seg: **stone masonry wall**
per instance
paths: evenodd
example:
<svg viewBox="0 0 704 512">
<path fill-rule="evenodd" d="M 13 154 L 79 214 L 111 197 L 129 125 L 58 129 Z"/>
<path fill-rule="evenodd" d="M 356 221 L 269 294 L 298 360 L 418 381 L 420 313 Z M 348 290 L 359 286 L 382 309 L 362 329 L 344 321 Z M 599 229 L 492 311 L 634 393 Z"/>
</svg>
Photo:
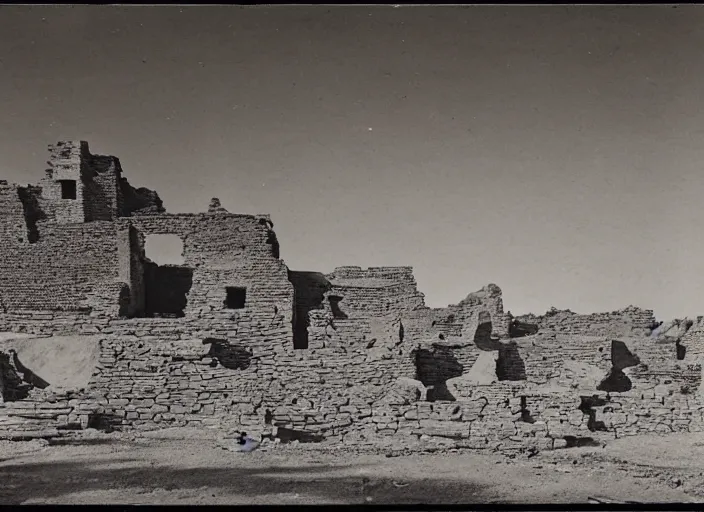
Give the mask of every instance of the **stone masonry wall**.
<svg viewBox="0 0 704 512">
<path fill-rule="evenodd" d="M 626 435 L 701 430 L 704 409 L 697 393 L 682 391 L 682 383 L 698 387 L 699 369 L 677 359 L 673 344 L 642 337 L 625 340 L 628 346 L 643 362 L 629 373 L 634 385 L 632 391 L 606 393 L 595 390 L 595 385 L 609 371 L 610 355 L 608 338 L 546 333 L 514 340 L 527 367 L 526 382 L 458 383 L 456 400 L 417 401 L 392 392 L 399 377 L 413 377 L 398 364 L 414 353 L 409 345 L 385 358 L 368 345 L 367 340 L 346 335 L 349 345 L 323 349 L 295 350 L 291 344 L 270 342 L 274 339 L 286 340 L 291 330 L 264 324 L 256 326 L 262 335 L 234 341 L 229 322 L 187 321 L 180 319 L 98 319 L 85 315 L 67 330 L 101 333 L 101 361 L 89 391 L 68 397 L 38 395 L 24 400 L 6 403 L 0 413 L 0 433 L 16 436 L 72 424 L 140 428 L 179 425 L 243 428 L 256 434 L 278 426 L 321 435 L 330 440 L 387 446 L 418 446 L 421 435 L 449 445 L 496 450 L 554 449 L 589 438 L 598 442 Z M 47 321 L 13 319 L 12 327 L 39 333 L 56 332 L 56 324 L 68 321 L 57 317 Z M 443 347 L 442 352 L 466 352 L 479 353 L 479 349 Z M 229 341 L 219 346 L 202 342 L 209 337 Z M 590 373 L 588 365 L 599 371 Z"/>
<path fill-rule="evenodd" d="M 0 435 L 19 436 L 73 424 L 86 426 L 131 425 L 134 429 L 161 426 L 242 427 L 251 432 L 264 432 L 277 425 L 311 433 L 318 433 L 334 441 L 414 447 L 422 435 L 450 445 L 495 450 L 556 449 L 585 438 L 601 441 L 634 434 L 702 431 L 704 408 L 695 395 L 671 394 L 656 390 L 609 394 L 601 392 L 574 393 L 529 391 L 519 385 L 504 383 L 471 386 L 461 401 L 412 402 L 388 391 L 394 387 L 382 366 L 354 378 L 358 382 L 369 377 L 368 383 L 349 386 L 345 379 L 354 358 L 330 351 L 318 351 L 305 355 L 298 351 L 283 356 L 261 351 L 259 362 L 246 367 L 246 356 L 240 356 L 240 369 L 212 366 L 213 354 L 197 340 L 176 340 L 165 334 L 173 320 L 139 325 L 135 321 L 114 321 L 105 331 L 100 370 L 88 392 L 51 395 L 43 391 L 24 401 L 6 402 L 0 410 Z M 328 388 L 323 392 L 319 380 L 325 380 Z M 585 408 L 585 398 L 592 403 Z M 121 334 L 129 330 L 135 335 Z"/>
<path fill-rule="evenodd" d="M 39 389 L 22 380 L 9 355 L 0 348 L 0 436 L 19 437 L 66 428 L 157 428 L 182 425 L 241 429 L 257 434 L 280 426 L 339 442 L 415 447 L 426 437 L 448 445 L 497 450 L 546 449 L 648 432 L 701 431 L 704 420 L 701 359 L 704 354 L 704 320 L 668 327 L 668 335 L 655 335 L 653 311 L 631 307 L 612 313 L 582 315 L 553 309 L 544 316 L 524 315 L 515 319 L 538 328 L 511 339 L 512 316 L 504 311 L 501 289 L 492 283 L 447 308 L 427 308 L 410 267 L 338 267 L 330 274 L 290 271 L 281 259 L 271 219 L 265 215 L 236 215 L 214 206 L 208 213 L 166 214 L 157 193 L 127 184 L 117 158 L 91 155 L 85 142 L 64 142 L 51 147 L 51 168 L 39 187 L 18 187 L 0 181 L 0 258 L 0 330 L 47 336 L 92 334 L 99 344 L 100 360 L 86 389 L 66 390 Z M 176 234 L 183 242 L 183 266 L 157 266 L 144 255 L 145 237 L 157 234 Z M 77 180 L 76 199 L 60 199 L 60 179 Z M 234 305 L 227 289 L 246 289 L 244 304 Z"/>
<path fill-rule="evenodd" d="M 542 316 L 538 316 L 530 314 L 516 317 L 519 321 L 538 325 L 541 330 L 549 330 L 559 332 L 568 332 L 577 334 L 598 335 L 608 334 L 625 336 L 633 334 L 638 335 L 649 335 L 655 324 L 655 318 L 652 310 L 647 310 L 632 306 L 620 310 L 607 313 L 597 313 L 585 315 L 574 313 L 568 310 L 562 310 L 552 309 Z"/>
<path fill-rule="evenodd" d="M 13 243 L 12 239 L 6 240 L 0 251 L 3 263 L 0 272 L 0 298 L 5 308 L 10 311 L 35 311 L 72 310 L 107 307 L 102 305 L 100 292 L 96 297 L 96 303 L 91 300 L 90 291 L 95 292 L 101 284 L 116 284 L 118 273 L 116 226 L 112 223 L 101 223 L 54 226 L 43 226 L 40 239 L 35 243 Z M 117 306 L 119 287 L 118 291 L 102 290 L 110 295 L 104 298 Z"/>
<path fill-rule="evenodd" d="M 374 267 L 364 270 L 359 267 L 339 267 L 326 277 L 333 287 L 329 295 L 342 297 L 339 304 L 341 311 L 348 315 L 355 316 L 383 316 L 388 314 L 409 311 L 424 306 L 424 295 L 417 290 L 417 285 L 411 267 Z"/>
<path fill-rule="evenodd" d="M 14 184 L 10 184 L 6 181 L 0 181 L 0 238 L 4 244 L 21 244 L 27 241 L 28 229 L 25 217 L 24 210 L 19 193 L 19 187 Z"/>
<path fill-rule="evenodd" d="M 85 202 L 84 206 L 86 221 L 105 220 L 115 220 L 120 214 L 121 203 L 119 183 L 121 176 L 114 157 L 95 155 L 90 155 L 87 165 L 87 179 L 84 179 L 85 193 Z"/>
<path fill-rule="evenodd" d="M 89 155 L 88 144 L 84 142 L 64 141 L 49 147 L 50 158 L 49 163 L 51 168 L 47 170 L 45 178 L 41 180 L 43 207 L 54 222 L 70 224 L 71 223 L 83 223 L 86 219 L 85 190 L 84 183 L 89 177 L 85 162 Z M 69 180 L 76 183 L 76 199 L 62 199 L 61 180 Z"/>
<path fill-rule="evenodd" d="M 270 241 L 272 231 L 267 217 L 263 216 L 206 213 L 202 214 L 155 215 L 134 217 L 119 221 L 127 223 L 136 229 L 143 245 L 144 236 L 155 234 L 171 234 L 179 236 L 183 242 L 184 267 L 193 269 L 193 284 L 187 296 L 186 317 L 191 318 L 203 318 L 229 320 L 233 325 L 233 330 L 245 330 L 255 322 L 284 322 L 290 329 L 293 315 L 293 287 L 288 278 L 288 270 L 284 263 L 273 254 Z M 244 309 L 233 310 L 225 308 L 226 287 L 246 287 L 246 303 Z"/>
</svg>

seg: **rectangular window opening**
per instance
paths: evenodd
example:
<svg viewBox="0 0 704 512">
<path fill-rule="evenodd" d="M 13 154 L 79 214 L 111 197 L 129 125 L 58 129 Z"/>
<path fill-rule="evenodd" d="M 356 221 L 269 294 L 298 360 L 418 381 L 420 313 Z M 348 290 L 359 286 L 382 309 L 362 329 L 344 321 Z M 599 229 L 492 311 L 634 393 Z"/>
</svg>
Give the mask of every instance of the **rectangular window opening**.
<svg viewBox="0 0 704 512">
<path fill-rule="evenodd" d="M 246 287 L 226 287 L 226 296 L 224 304 L 227 309 L 242 309 L 245 307 L 246 299 Z"/>
<path fill-rule="evenodd" d="M 77 188 L 75 180 L 59 180 L 61 188 L 61 199 L 69 199 L 74 200 L 78 197 L 76 196 L 77 192 Z"/>
</svg>

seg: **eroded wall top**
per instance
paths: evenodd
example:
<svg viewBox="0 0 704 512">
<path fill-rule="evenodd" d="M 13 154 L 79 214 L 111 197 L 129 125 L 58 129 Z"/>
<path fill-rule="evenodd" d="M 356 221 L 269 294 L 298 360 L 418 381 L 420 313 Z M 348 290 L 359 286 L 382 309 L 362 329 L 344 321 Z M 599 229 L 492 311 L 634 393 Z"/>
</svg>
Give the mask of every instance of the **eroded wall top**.
<svg viewBox="0 0 704 512">
<path fill-rule="evenodd" d="M 656 325 L 656 319 L 652 310 L 640 308 L 635 306 L 629 306 L 619 310 L 610 312 L 586 314 L 578 314 L 568 310 L 560 310 L 553 308 L 542 316 L 531 314 L 517 316 L 516 320 L 527 323 L 538 325 L 540 329 L 545 331 L 568 332 L 578 334 L 624 336 L 633 335 L 637 336 L 648 335 Z"/>
</svg>

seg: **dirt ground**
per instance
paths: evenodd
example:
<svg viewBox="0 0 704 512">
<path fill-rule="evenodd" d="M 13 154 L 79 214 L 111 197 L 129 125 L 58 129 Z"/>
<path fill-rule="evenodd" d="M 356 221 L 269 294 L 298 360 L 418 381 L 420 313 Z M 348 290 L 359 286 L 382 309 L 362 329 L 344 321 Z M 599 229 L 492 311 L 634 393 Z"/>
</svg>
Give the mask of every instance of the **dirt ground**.
<svg viewBox="0 0 704 512">
<path fill-rule="evenodd" d="M 343 454 L 311 445 L 277 445 L 246 454 L 223 449 L 229 443 L 216 436 L 182 429 L 139 435 L 90 433 L 55 446 L 44 440 L 21 442 L 0 441 L 0 504 L 344 504 L 367 503 L 387 504 L 514 503 L 584 503 L 593 496 L 625 501 L 652 502 L 704 502 L 704 496 L 695 495 L 704 489 L 704 436 L 686 435 L 629 438 L 612 442 L 608 447 L 563 449 L 510 459 L 500 454 L 453 452 L 388 457 L 384 454 Z"/>
</svg>

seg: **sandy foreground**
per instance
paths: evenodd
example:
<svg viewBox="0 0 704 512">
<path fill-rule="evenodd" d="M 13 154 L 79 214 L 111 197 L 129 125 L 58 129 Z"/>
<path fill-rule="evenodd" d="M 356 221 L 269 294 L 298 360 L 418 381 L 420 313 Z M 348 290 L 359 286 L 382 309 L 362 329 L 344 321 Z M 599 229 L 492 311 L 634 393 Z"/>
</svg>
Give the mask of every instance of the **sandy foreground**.
<svg viewBox="0 0 704 512">
<path fill-rule="evenodd" d="M 138 435 L 89 433 L 60 445 L 50 445 L 46 441 L 0 442 L 0 504 L 280 504 L 431 503 L 584 503 L 591 497 L 643 502 L 704 502 L 704 436 L 691 434 L 617 439 L 605 447 L 574 448 L 543 452 L 532 457 L 518 456 L 512 459 L 493 453 L 452 452 L 397 456 L 346 453 L 311 445 L 279 445 L 247 454 L 232 452 L 222 447 L 232 443 L 209 433 L 177 429 Z"/>
</svg>

